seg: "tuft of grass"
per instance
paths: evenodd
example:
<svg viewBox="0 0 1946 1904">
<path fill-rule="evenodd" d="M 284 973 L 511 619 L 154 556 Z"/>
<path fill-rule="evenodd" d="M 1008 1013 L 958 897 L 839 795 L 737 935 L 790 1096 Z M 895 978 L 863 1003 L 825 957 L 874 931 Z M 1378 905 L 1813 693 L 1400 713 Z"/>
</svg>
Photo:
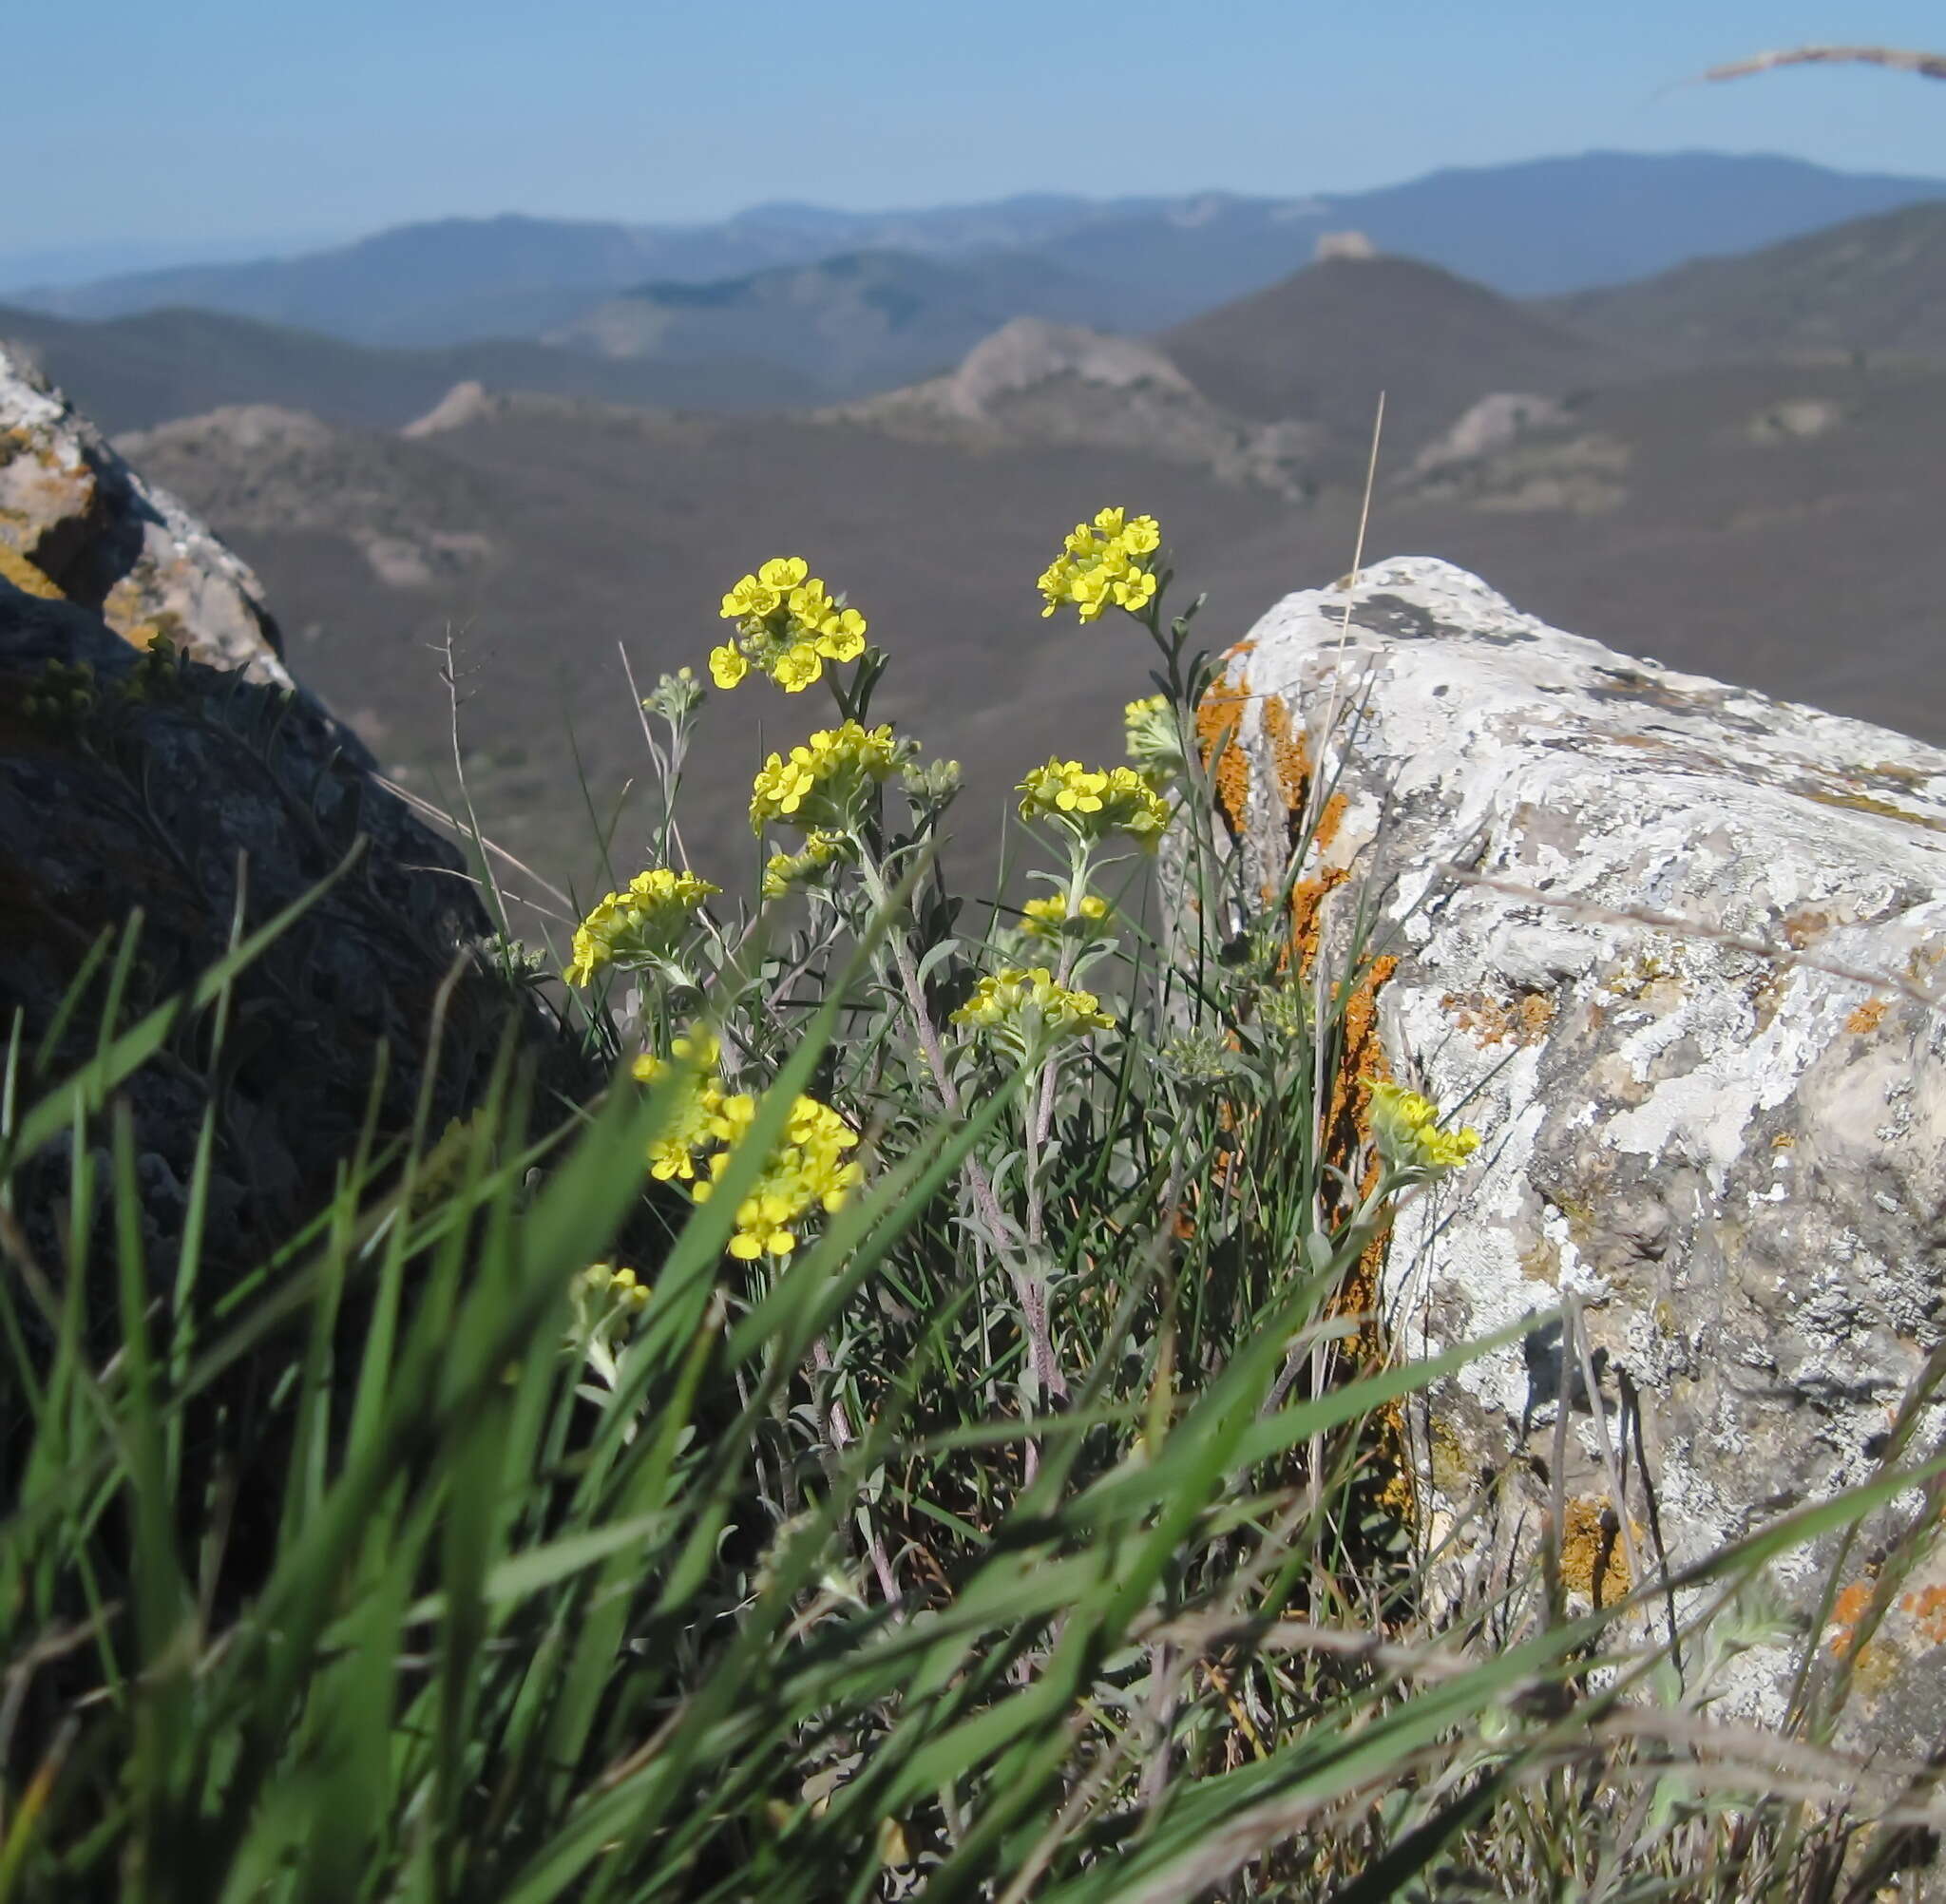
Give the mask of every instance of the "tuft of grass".
<svg viewBox="0 0 1946 1904">
<path fill-rule="evenodd" d="M 1356 1296 L 1403 1199 L 1465 1191 L 1462 1143 L 1412 1103 L 1363 1123 L 1347 1015 L 1377 957 L 1365 895 L 1315 953 L 1289 944 L 1287 901 L 1312 847 L 1301 817 L 1280 889 L 1246 890 L 1212 800 L 1196 718 L 1211 674 L 1154 547 L 1124 549 L 1156 582 L 1123 614 L 1156 655 L 1133 766 L 1062 764 L 1027 797 L 1033 898 L 964 902 L 937 869 L 959 775 L 906 740 L 824 746 L 805 818 L 837 844 L 760 883 L 683 864 L 677 797 L 705 691 L 669 676 L 642 702 L 659 803 L 643 869 L 696 870 L 726 891 L 664 881 L 587 907 L 577 946 L 515 947 L 505 896 L 492 895 L 505 971 L 529 988 L 575 959 L 591 981 L 555 1002 L 610 1084 L 552 1118 L 509 1042 L 464 1122 L 384 1127 L 380 1091 L 323 1207 L 240 1285 L 204 1291 L 208 1142 L 172 1262 L 153 1263 L 124 1089 L 183 1013 L 212 1008 L 206 1078 L 220 1076 L 227 990 L 297 910 L 238 943 L 186 994 L 121 1032 L 107 941 L 74 978 L 69 1017 L 111 981 L 94 1058 L 48 1078 L 57 1028 L 10 1026 L 0 1114 L 0 1348 L 8 1372 L 7 1503 L 0 1532 L 0 1899 L 277 1900 L 1035 1899 L 1862 1898 L 1916 1860 L 1941 1811 L 1928 1767 L 1860 1767 L 1828 1748 L 1844 1685 L 1807 1686 L 1787 1737 L 1714 1724 L 1703 1665 L 1773 1631 L 1764 1570 L 1924 1488 L 1934 1527 L 1946 1461 L 1918 1448 L 1917 1393 L 1873 1484 L 1761 1530 L 1681 1581 L 1644 1580 L 1621 1606 L 1572 1618 L 1539 1575 L 1483 1604 L 1440 1605 L 1399 1471 L 1398 1406 L 1498 1343 L 1394 1361 Z M 60 1262 L 41 1261 L 17 1206 L 66 1141 Z M 821 669 L 842 734 L 896 657 L 865 648 Z M 781 595 L 748 645 L 773 658 L 794 612 Z M 1166 890 L 1141 830 L 1159 807 L 1172 828 Z"/>
</svg>

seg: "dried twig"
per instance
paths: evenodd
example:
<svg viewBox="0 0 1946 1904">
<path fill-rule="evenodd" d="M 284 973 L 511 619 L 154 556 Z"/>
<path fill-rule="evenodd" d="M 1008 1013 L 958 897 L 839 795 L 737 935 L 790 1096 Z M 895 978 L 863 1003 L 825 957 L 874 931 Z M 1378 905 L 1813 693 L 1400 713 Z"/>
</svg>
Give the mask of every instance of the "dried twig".
<svg viewBox="0 0 1946 1904">
<path fill-rule="evenodd" d="M 1946 55 L 1878 47 L 1816 45 L 1768 52 L 1711 68 L 1701 76 L 1705 82 L 1720 82 L 1759 74 L 1785 67 L 1802 65 L 1865 64 L 1946 81 Z"/>
</svg>

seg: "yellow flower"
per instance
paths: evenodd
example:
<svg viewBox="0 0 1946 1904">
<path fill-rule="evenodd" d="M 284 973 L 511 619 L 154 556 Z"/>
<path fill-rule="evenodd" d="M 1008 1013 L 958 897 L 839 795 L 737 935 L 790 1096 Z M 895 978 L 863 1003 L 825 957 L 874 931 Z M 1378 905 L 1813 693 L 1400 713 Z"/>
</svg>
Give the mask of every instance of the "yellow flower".
<svg viewBox="0 0 1946 1904">
<path fill-rule="evenodd" d="M 611 962 L 638 968 L 671 957 L 705 900 L 722 889 L 690 873 L 657 867 L 638 875 L 623 892 L 610 892 L 593 907 L 575 931 L 571 960 L 563 974 L 566 983 L 586 986 L 597 973 Z"/>
<path fill-rule="evenodd" d="M 1114 1019 L 1101 1011 L 1096 995 L 1058 984 L 1048 967 L 1012 968 L 981 978 L 969 1001 L 952 1014 L 952 1022 L 990 1034 L 996 1042 L 1025 1059 L 1040 1055 L 1058 1042 L 1114 1027 Z"/>
<path fill-rule="evenodd" d="M 1170 808 L 1148 779 L 1129 767 L 1118 766 L 1106 770 L 1086 770 L 1078 762 L 1052 759 L 1044 767 L 1033 770 L 1020 785 L 1021 817 L 1054 819 L 1083 838 L 1097 839 L 1114 830 L 1128 831 L 1146 849 L 1154 846 L 1169 824 Z"/>
<path fill-rule="evenodd" d="M 811 685 L 822 676 L 822 665 L 817 649 L 810 642 L 800 642 L 791 647 L 775 658 L 770 670 L 772 678 L 787 692 L 799 692 Z"/>
<path fill-rule="evenodd" d="M 721 618 L 728 619 L 761 619 L 774 610 L 778 598 L 775 590 L 766 585 L 754 575 L 746 575 L 721 599 Z"/>
<path fill-rule="evenodd" d="M 589 1266 L 582 1274 L 586 1286 L 596 1297 L 609 1299 L 617 1307 L 629 1311 L 639 1311 L 646 1306 L 652 1296 L 652 1287 L 639 1282 L 634 1269 L 608 1262 L 601 1262 Z"/>
<path fill-rule="evenodd" d="M 664 1182 L 675 1178 L 688 1183 L 696 1178 L 696 1155 L 709 1144 L 726 1098 L 715 1074 L 719 1054 L 718 1041 L 710 1034 L 689 1034 L 674 1039 L 668 1059 L 646 1054 L 636 1058 L 631 1069 L 638 1081 L 652 1084 L 673 1074 L 678 1074 L 678 1092 L 668 1118 L 649 1144 L 648 1154 L 652 1175 Z"/>
<path fill-rule="evenodd" d="M 1158 793 L 1182 771 L 1183 759 L 1179 726 L 1167 697 L 1160 694 L 1128 702 L 1124 711 L 1126 750 L 1140 774 Z"/>
<path fill-rule="evenodd" d="M 767 898 L 780 897 L 793 887 L 811 883 L 835 863 L 849 857 L 850 842 L 841 833 L 814 829 L 807 834 L 804 847 L 795 856 L 779 851 L 771 855 L 762 879 L 762 895 Z"/>
<path fill-rule="evenodd" d="M 1051 758 L 1044 767 L 1031 770 L 1017 790 L 1024 795 L 1020 811 L 1024 818 L 1101 811 L 1109 776 L 1105 771 L 1085 770 L 1078 761 Z"/>
<path fill-rule="evenodd" d="M 824 661 L 849 662 L 864 652 L 867 622 L 858 611 L 845 607 L 843 598 L 832 596 L 823 581 L 810 576 L 805 560 L 795 557 L 769 560 L 722 598 L 721 617 L 738 623 L 733 639 L 711 653 L 712 673 L 720 687 L 735 687 L 754 666 L 790 692 L 799 692 L 820 678 Z"/>
<path fill-rule="evenodd" d="M 758 579 L 761 583 L 780 596 L 793 590 L 805 581 L 808 574 L 808 564 L 802 558 L 775 558 L 765 562 L 758 571 Z"/>
<path fill-rule="evenodd" d="M 1093 936 L 1093 929 L 1109 918 L 1111 909 L 1107 902 L 1095 894 L 1083 894 L 1074 911 L 1069 910 L 1065 895 L 1058 894 L 1026 902 L 1023 907 L 1022 928 L 1030 937 L 1058 938 L 1067 934 L 1084 938 Z"/>
<path fill-rule="evenodd" d="M 820 624 L 820 631 L 815 646 L 824 658 L 842 663 L 854 659 L 864 652 L 867 624 L 862 615 L 856 610 L 846 608 L 826 616 Z"/>
<path fill-rule="evenodd" d="M 858 1137 L 833 1109 L 802 1095 L 794 1099 L 783 1134 L 765 1160 L 755 1185 L 736 1208 L 729 1252 L 742 1261 L 791 1254 L 799 1240 L 798 1229 L 805 1218 L 840 1209 L 863 1176 L 862 1167 L 843 1155 L 857 1145 Z M 709 1200 L 754 1123 L 760 1104 L 755 1096 L 741 1095 L 724 1100 L 712 1121 L 709 1134 L 721 1147 L 710 1159 L 708 1176 L 694 1183 L 690 1194 L 698 1204 Z"/>
<path fill-rule="evenodd" d="M 1383 1154 L 1399 1170 L 1433 1176 L 1460 1168 L 1479 1150 L 1481 1140 L 1478 1132 L 1466 1126 L 1446 1131 L 1439 1128 L 1439 1112 L 1431 1100 L 1392 1082 L 1381 1081 L 1372 1085 L 1369 1114 L 1371 1130 Z"/>
<path fill-rule="evenodd" d="M 1142 516 L 1130 520 L 1122 508 L 1103 508 L 1090 524 L 1079 524 L 1064 539 L 1063 551 L 1038 581 L 1044 599 L 1043 616 L 1051 616 L 1062 605 L 1073 605 L 1083 622 L 1095 621 L 1112 604 L 1138 616 L 1146 611 L 1160 585 L 1148 562 L 1160 548 L 1160 528 L 1154 517 Z"/>
<path fill-rule="evenodd" d="M 767 822 L 775 820 L 806 829 L 848 830 L 860 818 L 865 791 L 898 770 L 899 750 L 888 724 L 868 731 L 849 719 L 836 729 L 815 732 L 806 743 L 793 748 L 788 757 L 773 752 L 754 780 L 750 814 L 753 831 L 760 831 Z"/>
</svg>

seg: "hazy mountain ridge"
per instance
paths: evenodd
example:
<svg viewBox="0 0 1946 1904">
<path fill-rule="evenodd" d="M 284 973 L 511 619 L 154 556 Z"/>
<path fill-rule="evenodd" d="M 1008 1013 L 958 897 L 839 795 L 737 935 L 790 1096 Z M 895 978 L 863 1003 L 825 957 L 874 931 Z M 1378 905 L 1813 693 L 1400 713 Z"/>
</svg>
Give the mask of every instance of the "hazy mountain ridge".
<svg viewBox="0 0 1946 1904">
<path fill-rule="evenodd" d="M 983 204 L 864 215 L 792 204 L 758 207 L 715 224 L 678 227 L 506 216 L 408 225 L 298 257 L 136 274 L 13 296 L 14 303 L 58 315 L 103 318 L 167 305 L 194 305 L 379 344 L 448 344 L 490 336 L 539 335 L 636 284 L 728 278 L 849 252 L 898 250 L 948 260 L 1004 250 L 1098 283 L 1114 295 L 1094 321 L 1128 331 L 1169 324 L 1280 278 L 1309 257 L 1323 233 L 1353 226 L 1382 249 L 1419 257 L 1511 295 L 1556 294 L 1659 270 L 1702 254 L 1749 249 L 1845 219 L 1946 194 L 1946 181 L 1843 174 L 1793 160 L 1706 154 L 1593 154 L 1441 172 L 1372 191 L 1272 199 L 1220 192 L 1100 201 L 1041 194 Z"/>
<path fill-rule="evenodd" d="M 1585 333 L 1663 357 L 1694 362 L 1790 354 L 1879 353 L 1946 357 L 1946 201 L 1933 201 L 1836 225 L 1781 244 L 1731 257 L 1700 259 L 1641 281 L 1551 300 L 1546 310 Z"/>
<path fill-rule="evenodd" d="M 773 267 L 737 278 L 706 283 L 658 282 L 637 287 L 547 333 L 545 341 L 615 360 L 697 363 L 729 354 L 779 364 L 835 396 L 874 390 L 947 367 L 986 335 L 1019 315 L 1100 321 L 1103 307 L 1115 300 L 1100 287 L 1039 259 L 1002 251 L 949 263 L 903 251 L 850 252 L 805 265 Z"/>
<path fill-rule="evenodd" d="M 674 366 L 652 360 L 614 361 L 529 342 L 502 340 L 422 350 L 391 350 L 200 310 L 164 310 L 102 321 L 68 320 L 0 304 L 0 336 L 14 344 L 109 432 L 137 429 L 227 405 L 270 404 L 308 410 L 334 424 L 397 428 L 427 410 L 458 382 L 577 396 L 613 403 L 733 410 L 789 407 L 817 401 L 822 388 L 774 363 L 729 358 Z"/>
</svg>

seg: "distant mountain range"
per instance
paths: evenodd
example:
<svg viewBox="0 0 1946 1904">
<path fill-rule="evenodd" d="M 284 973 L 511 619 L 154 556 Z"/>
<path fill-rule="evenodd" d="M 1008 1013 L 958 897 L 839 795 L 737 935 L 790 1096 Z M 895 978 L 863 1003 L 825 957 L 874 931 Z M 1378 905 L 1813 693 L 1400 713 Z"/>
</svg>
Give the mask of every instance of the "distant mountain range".
<svg viewBox="0 0 1946 1904">
<path fill-rule="evenodd" d="M 20 347 L 46 375 L 70 392 L 105 429 L 133 429 L 227 405 L 271 403 L 308 410 L 334 424 L 398 428 L 429 409 L 457 382 L 479 381 L 491 387 L 588 398 L 611 403 L 728 410 L 790 408 L 818 401 L 823 387 L 774 363 L 724 356 L 701 363 L 610 359 L 516 339 L 407 350 L 364 346 L 310 332 L 196 309 L 168 309 L 98 322 L 67 320 L 0 303 L 0 338 Z"/>
<path fill-rule="evenodd" d="M 1563 304 L 1515 300 L 1432 265 L 1388 257 L 1334 257 L 1140 340 L 1035 317 L 1015 318 L 940 377 L 797 415 L 674 415 L 561 393 L 457 392 L 406 434 L 333 425 L 264 403 L 216 409 L 122 440 L 137 466 L 205 513 L 263 573 L 300 670 L 420 787 L 440 784 L 449 709 L 427 646 L 465 630 L 468 775 L 489 830 L 535 865 L 568 872 L 582 813 L 579 770 L 604 794 L 639 772 L 639 734 L 612 654 L 626 641 L 639 679 L 703 655 L 723 585 L 767 553 L 801 553 L 858 601 L 897 663 L 880 710 L 967 767 L 963 837 L 988 845 L 997 793 L 1051 749 L 1089 754 L 1117 747 L 1117 712 L 1147 665 L 1130 632 L 1042 621 L 1032 581 L 1066 526 L 1108 502 L 1154 510 L 1186 579 L 1212 595 L 1198 635 L 1223 644 L 1285 589 L 1327 581 L 1351 561 L 1372 405 L 1383 389 L 1388 417 L 1368 553 L 1436 552 L 1477 568 L 1526 608 L 1621 647 L 1939 738 L 1946 735 L 1935 567 L 1938 446 L 1946 437 L 1946 351 L 1923 326 L 1946 208 L 1914 208 Z M 714 709 L 694 762 L 694 850 L 713 868 L 752 850 L 737 790 L 750 772 L 741 709 Z M 525 346 L 603 374 L 695 370 Z M 302 348 L 389 363 L 409 354 L 308 338 Z M 923 282 L 862 270 L 867 289 Z M 1855 336 L 1916 349 L 1848 348 Z"/>
<path fill-rule="evenodd" d="M 711 283 L 725 313 L 762 305 L 773 295 L 762 274 L 852 255 L 897 253 L 967 269 L 971 286 L 925 292 L 928 303 L 990 296 L 996 276 L 1017 286 L 1043 276 L 1060 308 L 1006 310 L 1137 332 L 1174 323 L 1280 279 L 1309 259 L 1325 234 L 1356 229 L 1381 251 L 1417 257 L 1515 296 L 1559 295 L 1645 276 L 1702 256 L 1752 249 L 1838 221 L 1946 195 L 1946 181 L 1840 173 L 1798 161 L 1764 156 L 1596 154 L 1446 171 L 1375 191 L 1280 200 L 1222 193 L 1099 200 L 1047 195 L 913 212 L 857 214 L 799 205 L 766 205 L 709 226 L 645 226 L 511 217 L 412 224 L 299 257 L 143 272 L 11 295 L 13 305 L 62 317 L 104 320 L 175 306 L 196 307 L 373 345 L 440 347 L 486 339 L 605 334 L 590 314 L 632 290 Z"/>
<path fill-rule="evenodd" d="M 1646 354 L 1681 362 L 1723 361 L 1759 356 L 1899 355 L 1946 356 L 1946 201 L 1932 201 L 1831 227 L 1749 256 L 1698 260 L 1641 281 L 1551 300 L 1549 314 L 1583 333 Z"/>
<path fill-rule="evenodd" d="M 658 281 L 625 292 L 545 334 L 544 342 L 619 361 L 699 365 L 730 355 L 774 364 L 836 397 L 884 389 L 951 366 L 982 338 L 1021 314 L 1100 325 L 1111 323 L 1118 300 L 1103 287 L 1038 254 L 998 251 L 952 262 L 891 249 L 847 253 L 808 264 L 771 267 L 745 276 L 701 284 Z"/>
</svg>

